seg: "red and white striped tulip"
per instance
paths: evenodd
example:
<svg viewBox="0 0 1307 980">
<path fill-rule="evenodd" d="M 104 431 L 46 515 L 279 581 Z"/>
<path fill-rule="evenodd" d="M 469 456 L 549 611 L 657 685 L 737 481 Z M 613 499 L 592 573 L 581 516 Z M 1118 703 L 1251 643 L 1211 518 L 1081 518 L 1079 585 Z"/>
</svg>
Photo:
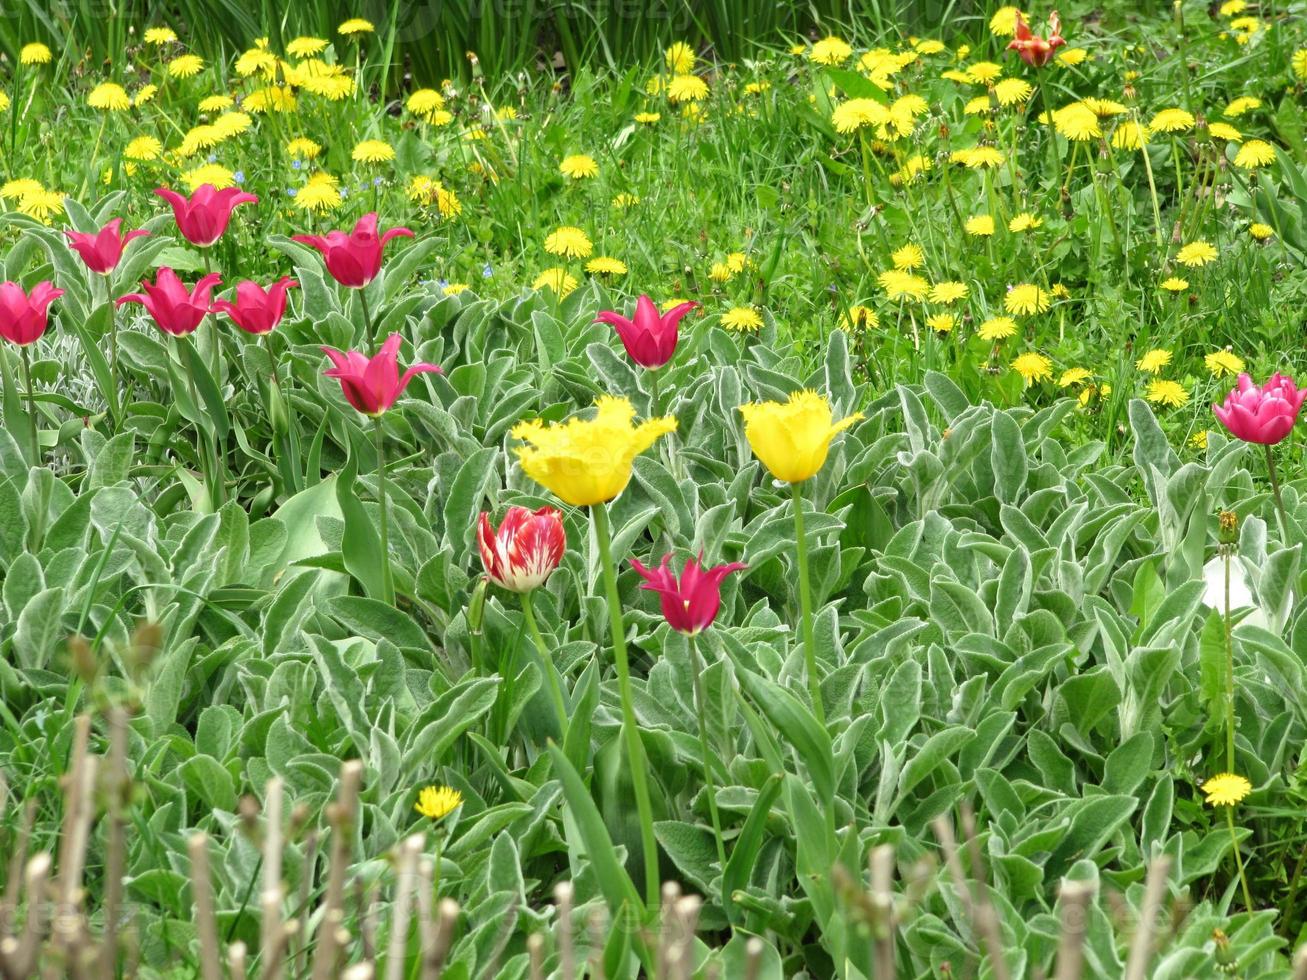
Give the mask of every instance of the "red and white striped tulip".
<svg viewBox="0 0 1307 980">
<path fill-rule="evenodd" d="M 561 561 L 566 545 L 566 537 L 561 515 L 557 509 L 547 506 L 534 511 L 522 506 L 509 507 L 497 530 L 492 526 L 488 512 L 482 512 L 479 519 L 478 544 L 486 575 L 496 584 L 515 593 L 528 593 L 541 586 Z"/>
</svg>

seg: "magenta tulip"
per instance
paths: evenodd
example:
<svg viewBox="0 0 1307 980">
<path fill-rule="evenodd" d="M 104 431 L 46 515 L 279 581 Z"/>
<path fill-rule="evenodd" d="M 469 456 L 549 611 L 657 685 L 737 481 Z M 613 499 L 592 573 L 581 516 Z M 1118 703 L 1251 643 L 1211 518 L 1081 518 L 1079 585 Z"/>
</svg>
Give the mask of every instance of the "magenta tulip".
<svg viewBox="0 0 1307 980">
<path fill-rule="evenodd" d="M 256 335 L 266 334 L 276 327 L 284 315 L 288 289 L 298 287 L 298 282 L 288 277 L 283 277 L 266 289 L 249 280 L 242 281 L 236 287 L 235 302 L 221 299 L 213 301 L 211 312 L 224 313 L 243 331 Z"/>
<path fill-rule="evenodd" d="M 204 184 L 197 188 L 189 198 L 175 191 L 163 187 L 155 189 L 155 194 L 167 200 L 172 206 L 179 231 L 191 243 L 200 247 L 208 247 L 218 241 L 226 231 L 234 208 L 242 204 L 258 203 L 259 197 L 236 188 L 216 189 L 212 184 Z"/>
<path fill-rule="evenodd" d="M 293 240 L 316 248 L 323 256 L 327 270 L 341 285 L 352 288 L 362 288 L 372 281 L 380 272 L 384 247 L 394 237 L 413 237 L 413 232 L 405 227 L 391 228 L 378 235 L 378 215 L 372 211 L 359 219 L 351 233 L 334 230 L 323 236 L 302 234 L 293 236 Z"/>
<path fill-rule="evenodd" d="M 699 559 L 688 559 L 679 578 L 669 565 L 670 555 L 665 555 L 657 568 L 651 570 L 633 558 L 630 565 L 646 580 L 640 588 L 659 593 L 663 617 L 671 627 L 683 633 L 694 635 L 712 625 L 720 606 L 720 587 L 727 574 L 746 568 L 745 564 L 733 562 L 706 569 L 701 567 Z"/>
<path fill-rule="evenodd" d="M 545 506 L 534 512 L 523 506 L 513 506 L 508 509 L 498 529 L 493 528 L 488 513 L 482 512 L 479 519 L 478 544 L 481 557 L 487 576 L 495 583 L 512 592 L 527 593 L 542 585 L 561 561 L 566 545 L 566 537 L 561 515 L 557 509 Z"/>
<path fill-rule="evenodd" d="M 159 267 L 154 285 L 142 280 L 144 292 L 125 295 L 116 300 L 117 307 L 132 302 L 144 305 L 159 328 L 175 336 L 187 335 L 195 331 L 209 311 L 212 289 L 222 281 L 216 272 L 204 276 L 189 291 L 170 267 Z"/>
<path fill-rule="evenodd" d="M 1222 423 L 1235 437 L 1244 441 L 1270 446 L 1279 443 L 1289 434 L 1296 422 L 1304 401 L 1307 397 L 1307 389 L 1300 391 L 1292 379 L 1277 372 L 1262 386 L 1255 385 L 1247 374 L 1239 374 L 1237 387 L 1228 394 L 1222 405 L 1213 405 L 1213 412 Z"/>
<path fill-rule="evenodd" d="M 99 274 L 108 274 L 116 267 L 123 255 L 126 245 L 133 239 L 150 235 L 149 231 L 142 229 L 133 230 L 125 233 L 121 233 L 122 218 L 114 218 L 96 233 L 65 231 L 71 248 L 76 251 L 90 270 Z"/>
<path fill-rule="evenodd" d="M 17 282 L 6 281 L 0 284 L 0 336 L 19 346 L 25 346 L 38 340 L 48 329 L 48 311 L 50 304 L 65 293 L 48 281 L 39 282 L 28 294 Z"/>
<path fill-rule="evenodd" d="M 402 339 L 398 333 L 392 333 L 375 356 L 370 358 L 358 351 L 342 352 L 329 347 L 321 348 L 335 365 L 323 374 L 340 382 L 344 396 L 355 409 L 366 415 L 376 418 L 390 408 L 416 373 L 443 373 L 439 366 L 423 362 L 411 366 L 400 376 L 398 368 L 397 355 Z"/>
<path fill-rule="evenodd" d="M 642 367 L 656 369 L 666 364 L 674 354 L 679 338 L 678 326 L 681 320 L 688 312 L 699 305 L 694 302 L 683 302 L 661 316 L 652 300 L 642 293 L 638 299 L 633 319 L 629 319 L 613 311 L 603 311 L 598 314 L 595 322 L 603 322 L 614 327 L 630 358 Z"/>
</svg>

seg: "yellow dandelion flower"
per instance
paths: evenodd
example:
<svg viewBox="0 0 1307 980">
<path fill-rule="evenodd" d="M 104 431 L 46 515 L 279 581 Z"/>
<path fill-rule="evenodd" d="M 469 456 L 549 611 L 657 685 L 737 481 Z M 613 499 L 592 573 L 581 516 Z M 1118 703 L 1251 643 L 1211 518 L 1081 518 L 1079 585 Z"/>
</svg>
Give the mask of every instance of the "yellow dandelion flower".
<svg viewBox="0 0 1307 980">
<path fill-rule="evenodd" d="M 148 84 L 141 87 L 134 95 L 132 99 L 133 105 L 138 107 L 147 103 L 153 99 L 158 91 L 157 86 L 152 84 Z"/>
<path fill-rule="evenodd" d="M 93 88 L 87 98 L 87 104 L 92 108 L 108 111 L 125 111 L 131 107 L 131 101 L 123 87 L 117 83 L 103 82 Z"/>
<path fill-rule="evenodd" d="M 607 256 L 597 256 L 588 261 L 585 267 L 586 272 L 592 275 L 619 276 L 627 274 L 628 269 L 625 263 L 618 259 Z"/>
<path fill-rule="evenodd" d="M 577 288 L 578 282 L 575 277 L 559 266 L 545 270 L 532 282 L 532 288 L 538 291 L 550 288 L 561 300 Z"/>
<path fill-rule="evenodd" d="M 846 330 L 867 329 L 873 329 L 879 326 L 879 319 L 875 311 L 866 305 L 856 304 L 849 307 L 847 311 L 840 316 L 839 326 Z"/>
<path fill-rule="evenodd" d="M 1261 99 L 1251 96 L 1243 96 L 1233 99 L 1225 108 L 1222 114 L 1228 118 L 1236 118 L 1250 111 L 1260 108 L 1262 104 Z"/>
<path fill-rule="evenodd" d="M 885 291 L 888 298 L 892 300 L 918 300 L 923 299 L 929 294 L 930 284 L 922 277 L 900 269 L 893 269 L 882 272 L 878 278 L 879 283 Z"/>
<path fill-rule="evenodd" d="M 1138 150 L 1147 145 L 1149 138 L 1149 132 L 1146 126 L 1134 120 L 1125 120 L 1120 123 L 1113 132 L 1111 139 L 1112 146 L 1118 149 L 1131 150 Z"/>
<path fill-rule="evenodd" d="M 289 86 L 270 86 L 252 92 L 244 99 L 242 105 L 245 110 L 254 113 L 287 113 L 295 111 L 298 103 L 293 91 Z"/>
<path fill-rule="evenodd" d="M 1240 374 L 1245 368 L 1245 361 L 1228 349 L 1211 352 L 1205 356 L 1204 362 L 1210 374 L 1216 378 Z"/>
<path fill-rule="evenodd" d="M 1183 265 L 1193 268 L 1205 266 L 1216 260 L 1218 253 L 1216 247 L 1205 241 L 1199 240 L 1183 246 L 1176 255 L 1176 261 Z"/>
<path fill-rule="evenodd" d="M 1241 142 L 1243 138 L 1241 131 L 1234 127 L 1228 124 L 1220 122 L 1212 122 L 1207 125 L 1208 132 L 1213 138 L 1222 139 L 1232 142 Z"/>
<path fill-rule="evenodd" d="M 942 281 L 932 285 L 928 297 L 931 302 L 949 305 L 966 298 L 969 293 L 969 288 L 966 283 L 957 281 Z"/>
<path fill-rule="evenodd" d="M 666 96 L 671 103 L 697 102 L 707 98 L 709 91 L 707 83 L 701 78 L 694 75 L 687 74 L 675 76 L 668 84 Z"/>
<path fill-rule="evenodd" d="M 220 94 L 206 97 L 199 102 L 197 108 L 202 112 L 208 113 L 217 112 L 221 112 L 230 108 L 234 105 L 234 100 L 229 96 Z"/>
<path fill-rule="evenodd" d="M 201 166 L 182 173 L 181 180 L 187 187 L 189 193 L 194 193 L 201 185 L 210 184 L 219 190 L 235 186 L 235 175 L 231 170 L 216 163 L 208 163 Z"/>
<path fill-rule="evenodd" d="M 1011 287 L 1007 292 L 1004 299 L 1004 305 L 1007 312 L 1019 315 L 1028 315 L 1047 311 L 1050 304 L 1050 297 L 1048 293 L 1035 284 L 1023 283 Z"/>
<path fill-rule="evenodd" d="M 204 67 L 203 59 L 193 54 L 186 54 L 173 59 L 167 63 L 168 74 L 175 78 L 189 78 L 198 74 Z"/>
<path fill-rule="evenodd" d="M 966 220 L 964 227 L 967 234 L 980 237 L 992 236 L 995 231 L 995 223 L 993 217 L 987 214 L 983 214 L 970 217 Z"/>
<path fill-rule="evenodd" d="M 1254 223 L 1250 225 L 1248 230 L 1251 237 L 1260 242 L 1265 241 L 1273 236 L 1274 230 L 1271 226 L 1264 223 Z"/>
<path fill-rule="evenodd" d="M 1172 355 L 1170 351 L 1163 349 L 1152 349 L 1147 352 L 1136 361 L 1136 369 L 1153 374 L 1157 374 L 1165 367 L 1171 363 Z"/>
<path fill-rule="evenodd" d="M 415 810 L 423 816 L 435 820 L 440 820 L 447 816 L 462 805 L 463 799 L 460 792 L 447 786 L 427 786 L 420 791 L 418 799 L 415 805 Z"/>
<path fill-rule="evenodd" d="M 0 186 L 0 199 L 11 200 L 17 200 L 29 195 L 43 191 L 45 187 L 38 181 L 31 178 L 20 178 L 11 180 Z"/>
<path fill-rule="evenodd" d="M 1088 52 L 1082 48 L 1064 48 L 1055 55 L 1055 61 L 1060 65 L 1064 67 L 1074 67 L 1079 65 L 1086 61 L 1088 57 Z"/>
<path fill-rule="evenodd" d="M 589 179 L 598 175 L 599 171 L 598 165 L 592 157 L 582 154 L 575 154 L 564 157 L 559 166 L 560 173 L 567 178 L 575 180 Z"/>
<path fill-rule="evenodd" d="M 311 160 L 317 157 L 321 151 L 322 147 L 314 141 L 305 137 L 297 137 L 290 140 L 286 146 L 287 154 L 295 159 L 304 160 Z"/>
<path fill-rule="evenodd" d="M 1020 233 L 1040 227 L 1043 223 L 1043 219 L 1028 212 L 1021 212 L 1009 221 L 1008 226 L 1009 231 L 1016 233 Z"/>
<path fill-rule="evenodd" d="M 1002 316 L 987 318 L 979 325 L 977 333 L 980 338 L 987 341 L 998 341 L 1013 336 L 1017 330 L 1016 322 L 1010 317 Z"/>
<path fill-rule="evenodd" d="M 1189 399 L 1189 392 L 1179 382 L 1165 379 L 1155 379 L 1148 384 L 1145 396 L 1148 401 L 1152 403 L 1174 408 L 1182 407 Z"/>
<path fill-rule="evenodd" d="M 363 140 L 354 146 L 352 153 L 352 159 L 357 162 L 370 163 L 379 163 L 395 160 L 395 152 L 392 146 L 384 141 L 375 139 Z"/>
<path fill-rule="evenodd" d="M 1243 144 L 1238 151 L 1234 159 L 1235 166 L 1245 169 L 1254 169 L 1274 162 L 1276 158 L 1275 148 L 1269 143 L 1259 139 L 1253 139 Z"/>
<path fill-rule="evenodd" d="M 1050 360 L 1042 354 L 1031 352 L 1027 352 L 1018 356 L 1012 361 L 1011 366 L 1023 379 L 1027 387 L 1041 381 L 1050 380 L 1052 376 L 1052 365 Z"/>
<path fill-rule="evenodd" d="M 996 63 L 986 61 L 982 61 L 969 66 L 966 70 L 968 80 L 973 83 L 989 85 L 1002 75 L 1002 66 Z"/>
<path fill-rule="evenodd" d="M 909 243 L 892 253 L 891 258 L 896 269 L 903 270 L 909 270 L 920 267 L 924 262 L 924 254 L 919 245 Z"/>
<path fill-rule="evenodd" d="M 329 42 L 324 39 L 307 36 L 300 36 L 291 40 L 286 46 L 286 52 L 294 58 L 304 58 L 314 56 L 324 51 L 327 47 Z"/>
<path fill-rule="evenodd" d="M 435 113 L 445 108 L 445 98 L 439 91 L 429 88 L 417 89 L 409 95 L 405 102 L 405 107 L 407 111 L 430 123 Z"/>
<path fill-rule="evenodd" d="M 1300 80 L 1307 80 L 1307 47 L 1295 50 L 1291 58 L 1291 65 L 1294 75 Z"/>
<path fill-rule="evenodd" d="M 683 41 L 677 41 L 668 47 L 664 53 L 664 57 L 668 70 L 675 74 L 689 74 L 693 69 L 696 62 L 696 56 L 693 48 L 687 43 Z"/>
<path fill-rule="evenodd" d="M 1020 9 L 1014 6 L 1003 6 L 996 11 L 990 19 L 989 26 L 991 33 L 999 37 L 1010 37 L 1016 33 L 1016 24 Z"/>
<path fill-rule="evenodd" d="M 1179 293 L 1189 289 L 1189 282 L 1185 279 L 1180 277 L 1172 276 L 1162 281 L 1159 288 L 1172 293 Z"/>
<path fill-rule="evenodd" d="M 294 199 L 296 210 L 323 213 L 334 210 L 341 205 L 343 199 L 335 178 L 328 174 L 319 171 L 313 174 L 303 187 L 299 188 Z"/>
<path fill-rule="evenodd" d="M 733 307 L 721 316 L 720 321 L 721 326 L 728 330 L 738 332 L 756 332 L 762 328 L 764 321 L 760 314 L 752 307 L 745 306 L 741 307 Z"/>
<path fill-rule="evenodd" d="M 1251 783 L 1245 777 L 1231 773 L 1222 773 L 1208 779 L 1201 785 L 1208 804 L 1214 806 L 1233 806 L 1245 799 L 1252 791 Z"/>
<path fill-rule="evenodd" d="M 624 210 L 633 207 L 639 203 L 639 199 L 636 195 L 628 193 L 621 193 L 613 197 L 611 204 L 612 207 L 619 210 Z"/>
<path fill-rule="evenodd" d="M 24 194 L 18 199 L 18 211 L 45 224 L 50 224 L 53 216 L 63 212 L 65 195 L 61 192 L 43 189 L 37 189 Z"/>
<path fill-rule="evenodd" d="M 1218 7 L 1219 15 L 1227 18 L 1235 16 L 1247 9 L 1247 5 L 1246 0 L 1227 0 Z"/>
<path fill-rule="evenodd" d="M 840 38 L 832 35 L 816 42 L 808 53 L 809 59 L 819 64 L 830 66 L 837 66 L 843 64 L 852 56 L 853 50 L 849 44 Z"/>
<path fill-rule="evenodd" d="M 956 326 L 957 320 L 954 315 L 946 313 L 938 313 L 930 315 L 926 319 L 926 326 L 935 332 L 943 334 L 952 332 Z"/>
<path fill-rule="evenodd" d="M 832 111 L 832 122 L 838 132 L 842 134 L 851 133 L 864 126 L 873 125 L 883 127 L 889 123 L 889 109 L 878 101 L 868 98 L 854 98 L 837 104 Z"/>
<path fill-rule="evenodd" d="M 159 46 L 171 43 L 177 41 L 177 36 L 171 28 L 164 26 L 150 28 L 145 31 L 143 37 L 144 43 L 152 45 Z"/>
<path fill-rule="evenodd" d="M 1206 451 L 1208 444 L 1209 430 L 1203 429 L 1193 434 L 1188 441 L 1190 448 L 1201 451 Z"/>
<path fill-rule="evenodd" d="M 658 122 L 661 118 L 661 113 L 644 111 L 646 112 L 640 112 L 635 114 L 634 119 L 637 123 L 648 125 Z"/>
<path fill-rule="evenodd" d="M 1186 110 L 1178 108 L 1167 108 L 1156 113 L 1148 125 L 1150 130 L 1156 132 L 1184 132 L 1192 129 L 1196 121 L 1194 115 Z"/>
<path fill-rule="evenodd" d="M 583 258 L 589 256 L 592 251 L 592 242 L 581 228 L 571 226 L 562 226 L 547 236 L 544 243 L 544 250 L 549 253 L 569 258 Z"/>
<path fill-rule="evenodd" d="M 373 24 L 367 20 L 362 18 L 350 18 L 343 23 L 337 29 L 338 33 L 344 36 L 349 36 L 367 33 L 372 33 L 375 29 Z"/>
<path fill-rule="evenodd" d="M 998 82 L 994 87 L 994 94 L 1001 106 L 1007 107 L 1023 103 L 1028 100 L 1033 93 L 1033 89 L 1031 85 L 1022 79 L 1016 78 L 1009 78 Z"/>
<path fill-rule="evenodd" d="M 52 53 L 48 46 L 39 42 L 32 42 L 22 46 L 19 55 L 19 63 L 26 66 L 48 64 L 52 59 Z"/>
<path fill-rule="evenodd" d="M 153 161 L 159 158 L 163 150 L 162 143 L 155 137 L 146 135 L 134 138 L 127 144 L 123 151 L 123 155 L 125 159 L 136 161 Z"/>
<path fill-rule="evenodd" d="M 242 77 L 249 77 L 257 73 L 261 73 L 270 80 L 277 68 L 278 60 L 271 52 L 263 48 L 256 47 L 243 52 L 238 58 L 235 64 L 235 71 Z"/>
<path fill-rule="evenodd" d="M 1070 141 L 1085 141 L 1102 136 L 1098 117 L 1086 104 L 1077 102 L 1053 112 L 1055 130 Z"/>
<path fill-rule="evenodd" d="M 1058 387 L 1062 388 L 1066 388 L 1085 383 L 1093 377 L 1092 373 L 1088 370 L 1082 367 L 1074 367 L 1066 370 L 1059 377 L 1057 383 Z"/>
</svg>

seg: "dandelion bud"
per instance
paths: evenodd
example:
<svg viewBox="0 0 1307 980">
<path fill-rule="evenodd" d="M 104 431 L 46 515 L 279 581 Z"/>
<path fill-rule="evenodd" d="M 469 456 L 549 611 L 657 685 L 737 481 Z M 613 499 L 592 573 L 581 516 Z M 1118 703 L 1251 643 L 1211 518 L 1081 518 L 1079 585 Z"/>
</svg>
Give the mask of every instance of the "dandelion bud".
<svg viewBox="0 0 1307 980">
<path fill-rule="evenodd" d="M 89 643 L 85 637 L 79 634 L 75 634 L 68 639 L 68 646 L 73 673 L 85 684 L 90 685 L 97 675 L 98 669 L 94 654 Z"/>
<path fill-rule="evenodd" d="M 1221 511 L 1218 516 L 1218 539 L 1222 545 L 1231 545 L 1236 543 L 1238 539 L 1238 515 L 1231 511 Z"/>
</svg>

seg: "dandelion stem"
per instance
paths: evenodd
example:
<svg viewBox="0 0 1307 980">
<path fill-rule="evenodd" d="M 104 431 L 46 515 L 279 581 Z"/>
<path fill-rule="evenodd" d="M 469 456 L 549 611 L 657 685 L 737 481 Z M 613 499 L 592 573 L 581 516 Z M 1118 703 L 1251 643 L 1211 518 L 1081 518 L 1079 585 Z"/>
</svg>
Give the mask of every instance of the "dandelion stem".
<svg viewBox="0 0 1307 980">
<path fill-rule="evenodd" d="M 800 483 L 791 483 L 796 537 L 796 547 L 799 594 L 801 611 L 802 635 L 808 684 L 814 713 L 820 725 L 825 726 L 825 716 L 817 664 L 812 605 L 809 578 L 807 545 L 803 514 L 803 504 Z"/>
<path fill-rule="evenodd" d="M 1233 806 L 1226 806 L 1227 824 L 1230 832 L 1235 862 L 1242 890 L 1242 894 L 1246 910 L 1251 914 L 1253 910 L 1253 905 L 1247 880 L 1238 839 L 1235 830 L 1233 815 Z"/>
<path fill-rule="evenodd" d="M 560 740 L 565 734 L 568 727 L 567 709 L 560 677 L 555 663 L 549 652 L 536 621 L 529 592 L 520 593 L 520 598 L 525 622 L 541 661 L 541 668 L 545 675 L 550 688 L 550 696 L 553 703 L 558 725 Z"/>
<path fill-rule="evenodd" d="M 395 600 L 389 545 L 387 486 L 384 447 L 384 429 L 382 419 L 379 414 L 374 420 L 375 443 L 377 459 L 378 489 L 377 493 L 380 510 L 380 546 L 382 565 L 382 601 L 388 605 L 394 606 Z"/>
<path fill-rule="evenodd" d="M 623 733 L 641 830 L 646 898 L 649 908 L 658 908 L 660 893 L 657 844 L 654 836 L 652 810 L 647 781 L 646 762 L 634 712 L 623 620 L 616 571 L 611 555 L 611 531 L 605 504 L 591 506 L 601 568 L 608 599 L 611 635 L 623 717 Z"/>
<path fill-rule="evenodd" d="M 696 635 L 690 634 L 687 638 L 690 653 L 695 705 L 705 784 L 720 870 L 724 873 L 726 866 L 726 859 L 715 787 L 711 766 L 711 754 L 708 740 L 706 704 L 702 677 L 704 666 L 698 649 Z"/>
</svg>

